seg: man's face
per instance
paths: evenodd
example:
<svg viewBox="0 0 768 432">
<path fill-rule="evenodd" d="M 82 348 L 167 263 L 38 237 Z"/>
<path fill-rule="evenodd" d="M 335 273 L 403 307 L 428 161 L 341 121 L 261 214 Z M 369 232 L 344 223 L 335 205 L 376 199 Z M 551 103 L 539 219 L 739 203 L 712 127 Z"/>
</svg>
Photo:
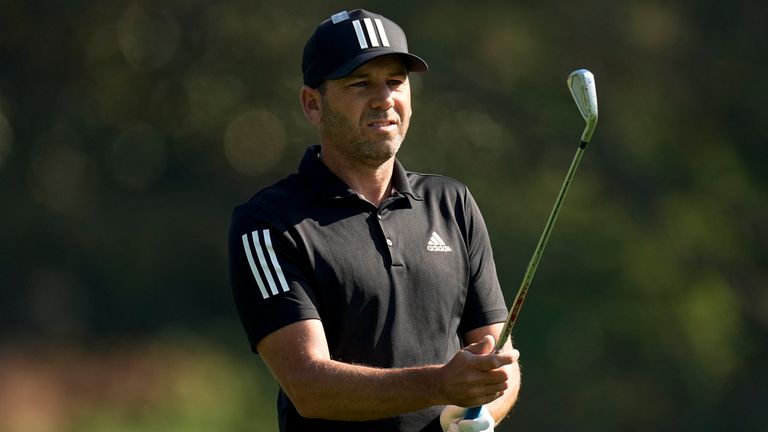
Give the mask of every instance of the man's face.
<svg viewBox="0 0 768 432">
<path fill-rule="evenodd" d="M 406 135 L 411 115 L 410 89 L 406 65 L 397 55 L 387 55 L 375 59 L 362 65 L 344 78 L 326 81 L 323 94 L 320 124 L 320 132 L 323 146 L 332 147 L 352 161 L 372 166 L 377 166 L 393 157 L 397 152 Z"/>
</svg>

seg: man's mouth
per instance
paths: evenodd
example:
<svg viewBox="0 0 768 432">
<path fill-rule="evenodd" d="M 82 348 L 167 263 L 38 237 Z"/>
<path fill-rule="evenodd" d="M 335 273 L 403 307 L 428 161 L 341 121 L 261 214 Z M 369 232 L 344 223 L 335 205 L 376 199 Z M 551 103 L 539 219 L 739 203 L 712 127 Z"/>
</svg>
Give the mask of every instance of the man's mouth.
<svg viewBox="0 0 768 432">
<path fill-rule="evenodd" d="M 393 119 L 381 119 L 368 122 L 366 126 L 371 128 L 378 129 L 385 129 L 396 126 L 397 121 Z"/>
</svg>

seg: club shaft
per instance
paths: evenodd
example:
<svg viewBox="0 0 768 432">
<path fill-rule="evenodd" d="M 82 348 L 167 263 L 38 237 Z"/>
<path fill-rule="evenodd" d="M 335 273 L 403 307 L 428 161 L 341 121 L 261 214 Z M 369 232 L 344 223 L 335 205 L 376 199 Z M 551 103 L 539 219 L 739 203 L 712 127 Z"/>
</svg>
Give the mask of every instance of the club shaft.
<svg viewBox="0 0 768 432">
<path fill-rule="evenodd" d="M 513 330 L 544 250 L 548 241 L 561 208 L 581 159 L 597 123 L 597 101 L 594 77 L 587 69 L 580 69 L 570 74 L 566 82 L 586 124 L 580 143 L 572 161 L 540 238 L 529 263 L 506 320 L 494 348 L 494 352 L 498 353 L 502 351 Z M 480 416 L 482 406 L 468 408 L 465 419 L 474 419 Z"/>
<path fill-rule="evenodd" d="M 582 141 L 575 154 L 550 214 L 527 268 L 520 286 L 518 290 L 509 313 L 495 347 L 495 352 L 500 352 L 503 348 L 512 331 L 525 299 L 542 255 L 550 236 L 564 200 L 570 187 L 573 178 L 584 153 L 587 143 Z"/>
<path fill-rule="evenodd" d="M 512 331 L 525 299 L 542 255 L 551 233 L 578 166 L 580 163 L 587 144 L 585 141 L 581 141 L 572 161 L 540 238 L 529 263 L 522 281 L 514 300 L 513 304 L 494 348 L 496 353 L 501 352 Z M 464 419 L 476 419 L 480 414 L 481 407 L 472 407 L 466 412 Z"/>
</svg>

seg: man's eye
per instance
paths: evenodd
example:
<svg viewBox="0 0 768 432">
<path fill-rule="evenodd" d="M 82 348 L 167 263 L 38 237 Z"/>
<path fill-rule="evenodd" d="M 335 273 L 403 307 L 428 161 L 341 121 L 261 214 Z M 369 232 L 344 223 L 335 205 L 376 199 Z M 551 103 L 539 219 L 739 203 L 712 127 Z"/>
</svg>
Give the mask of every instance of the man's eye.
<svg viewBox="0 0 768 432">
<path fill-rule="evenodd" d="M 349 85 L 352 87 L 364 87 L 368 84 L 364 81 L 357 81 L 359 82 L 354 82 Z"/>
<path fill-rule="evenodd" d="M 398 86 L 402 84 L 403 82 L 403 80 L 395 79 L 393 80 L 389 80 L 388 83 L 389 86 Z"/>
</svg>

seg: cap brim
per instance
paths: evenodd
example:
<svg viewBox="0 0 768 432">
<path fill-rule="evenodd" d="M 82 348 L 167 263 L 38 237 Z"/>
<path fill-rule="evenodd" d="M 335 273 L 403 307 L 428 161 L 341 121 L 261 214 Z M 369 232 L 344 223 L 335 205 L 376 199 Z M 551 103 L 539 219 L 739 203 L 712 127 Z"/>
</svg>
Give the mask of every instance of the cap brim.
<svg viewBox="0 0 768 432">
<path fill-rule="evenodd" d="M 407 66 L 409 72 L 425 72 L 429 69 L 427 63 L 419 57 L 410 53 L 395 51 L 386 49 L 380 50 L 369 50 L 360 54 L 346 62 L 323 78 L 327 80 L 333 80 L 343 78 L 362 65 L 378 57 L 389 55 L 397 55 L 406 60 Z"/>
</svg>

